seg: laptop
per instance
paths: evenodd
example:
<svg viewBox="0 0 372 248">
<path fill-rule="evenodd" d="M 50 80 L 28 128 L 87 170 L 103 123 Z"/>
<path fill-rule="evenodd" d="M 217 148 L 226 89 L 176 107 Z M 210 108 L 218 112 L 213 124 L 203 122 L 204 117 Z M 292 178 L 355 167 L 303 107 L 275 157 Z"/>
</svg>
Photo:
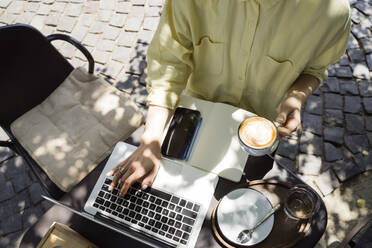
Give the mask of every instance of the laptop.
<svg viewBox="0 0 372 248">
<path fill-rule="evenodd" d="M 84 212 L 80 213 L 59 202 L 52 200 L 52 202 L 64 207 L 84 217 L 92 220 L 125 235 L 151 246 L 159 247 L 163 246 L 176 247 L 194 247 L 215 190 L 218 180 L 218 176 L 187 165 L 183 165 L 173 160 L 163 158 L 160 168 L 153 185 L 145 190 L 141 190 L 139 184 L 133 185 L 124 197 L 120 197 L 118 186 L 112 191 L 107 190 L 114 176 L 106 177 L 107 172 L 124 160 L 137 148 L 121 141 L 116 145 L 90 195 L 84 207 Z M 127 228 L 144 235 L 149 238 L 144 239 L 139 236 L 129 232 Z"/>
</svg>

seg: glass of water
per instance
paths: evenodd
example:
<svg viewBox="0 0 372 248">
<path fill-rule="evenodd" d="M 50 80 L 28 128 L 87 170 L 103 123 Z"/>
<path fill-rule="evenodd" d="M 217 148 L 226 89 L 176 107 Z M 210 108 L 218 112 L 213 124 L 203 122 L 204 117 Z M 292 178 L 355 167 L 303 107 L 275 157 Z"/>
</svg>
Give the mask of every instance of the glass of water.
<svg viewBox="0 0 372 248">
<path fill-rule="evenodd" d="M 296 185 L 290 189 L 288 194 L 284 206 L 284 210 L 288 217 L 297 220 L 303 220 L 311 218 L 318 210 L 320 205 L 320 200 L 318 195 L 309 186 L 303 185 Z"/>
</svg>

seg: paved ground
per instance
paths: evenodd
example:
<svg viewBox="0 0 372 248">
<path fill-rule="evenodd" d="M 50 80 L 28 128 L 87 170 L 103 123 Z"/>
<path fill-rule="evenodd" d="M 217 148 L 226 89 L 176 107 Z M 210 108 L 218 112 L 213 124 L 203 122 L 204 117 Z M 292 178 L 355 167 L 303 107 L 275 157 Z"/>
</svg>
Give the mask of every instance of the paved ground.
<svg viewBox="0 0 372 248">
<path fill-rule="evenodd" d="M 354 225 L 361 216 L 371 213 L 372 197 L 369 192 L 372 187 L 372 177 L 370 172 L 364 172 L 372 169 L 372 41 L 371 37 L 372 25 L 372 0 L 350 0 L 353 23 L 347 52 L 340 62 L 329 68 L 329 78 L 309 99 L 303 111 L 303 131 L 282 140 L 276 157 L 279 162 L 294 171 L 317 190 L 324 198 L 329 214 L 329 222 L 327 231 L 319 243 L 319 247 L 327 247 L 338 243 Z M 146 66 L 145 59 L 147 48 L 159 21 L 163 0 L 133 0 L 129 1 L 111 0 L 92 1 L 88 0 L 34 0 L 24 1 L 0 0 L 0 25 L 19 23 L 31 24 L 44 34 L 61 33 L 69 34 L 84 44 L 92 54 L 96 62 L 96 72 L 110 78 L 111 82 L 120 89 L 132 95 L 140 106 L 144 107 L 146 95 L 144 70 Z M 16 156 L 10 149 L 0 147 L 0 247 L 15 247 L 22 233 L 51 206 L 40 198 L 41 188 L 33 174 L 20 157 Z M 86 66 L 86 58 L 67 43 L 57 41 L 53 43 L 66 58 L 75 66 Z M 7 140 L 7 136 L 0 131 L 0 140 Z M 357 205 L 357 201 L 367 203 Z"/>
</svg>

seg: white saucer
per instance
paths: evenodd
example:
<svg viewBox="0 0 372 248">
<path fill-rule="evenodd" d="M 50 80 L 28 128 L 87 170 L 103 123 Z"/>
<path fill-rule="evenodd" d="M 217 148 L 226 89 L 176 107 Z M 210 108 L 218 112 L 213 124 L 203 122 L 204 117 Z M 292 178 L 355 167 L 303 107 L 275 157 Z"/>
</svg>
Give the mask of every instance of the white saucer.
<svg viewBox="0 0 372 248">
<path fill-rule="evenodd" d="M 251 246 L 259 243 L 265 239 L 270 233 L 273 227 L 274 221 L 274 215 L 270 216 L 266 221 L 256 228 L 252 235 L 252 238 L 246 243 L 242 244 L 237 241 L 237 237 L 242 230 L 253 228 L 257 222 L 271 210 L 272 206 L 268 199 L 261 193 L 253 189 L 246 188 L 242 188 L 233 191 L 224 196 L 217 209 L 217 215 L 216 215 L 218 226 L 221 232 L 227 239 L 235 244 L 242 246 Z"/>
</svg>

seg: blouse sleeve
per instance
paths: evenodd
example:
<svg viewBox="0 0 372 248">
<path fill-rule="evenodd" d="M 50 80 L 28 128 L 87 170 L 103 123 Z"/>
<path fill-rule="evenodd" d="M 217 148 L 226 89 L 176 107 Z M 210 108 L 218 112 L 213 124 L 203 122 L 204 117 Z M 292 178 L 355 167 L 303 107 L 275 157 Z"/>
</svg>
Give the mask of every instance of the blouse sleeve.
<svg viewBox="0 0 372 248">
<path fill-rule="evenodd" d="M 330 65 L 335 63 L 344 55 L 347 45 L 349 37 L 350 31 L 350 25 L 351 25 L 349 12 L 347 11 L 344 16 L 343 21 L 333 37 L 328 37 L 327 46 L 321 48 L 309 62 L 305 68 L 302 73 L 312 75 L 316 77 L 321 84 L 326 77 L 327 79 L 328 74 L 327 70 Z M 330 25 L 330 28 L 334 29 L 334 26 Z"/>
<path fill-rule="evenodd" d="M 176 106 L 179 96 L 185 87 L 193 66 L 192 61 L 192 43 L 188 37 L 190 33 L 188 27 L 186 20 L 187 10 L 184 6 L 178 6 L 188 2 L 183 0 L 168 0 L 164 6 L 162 14 L 157 30 L 149 47 L 147 57 L 147 89 L 149 93 L 146 103 L 155 105 L 162 106 L 172 109 Z"/>
</svg>

